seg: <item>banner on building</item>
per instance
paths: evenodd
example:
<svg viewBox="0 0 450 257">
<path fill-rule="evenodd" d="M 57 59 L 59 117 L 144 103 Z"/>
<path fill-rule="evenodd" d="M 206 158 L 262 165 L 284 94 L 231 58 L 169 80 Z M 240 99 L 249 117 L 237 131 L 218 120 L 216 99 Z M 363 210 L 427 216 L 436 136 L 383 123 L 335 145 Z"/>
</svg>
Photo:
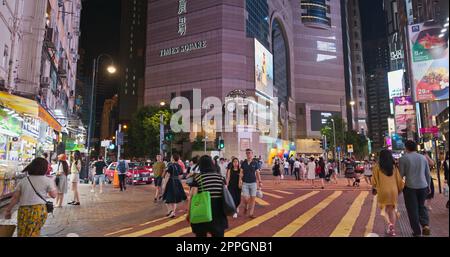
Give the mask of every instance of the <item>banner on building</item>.
<svg viewBox="0 0 450 257">
<path fill-rule="evenodd" d="M 273 72 L 273 56 L 256 38 L 254 42 L 255 46 L 255 77 L 256 91 L 266 97 L 270 99 L 273 97 L 273 83 L 274 79 Z"/>
<path fill-rule="evenodd" d="M 416 131 L 416 118 L 414 106 L 411 96 L 403 96 L 394 98 L 395 118 L 395 124 L 396 130 L 395 128 L 397 134 L 407 136 L 406 134 Z M 408 134 L 408 138 L 412 137 Z"/>
<path fill-rule="evenodd" d="M 420 102 L 425 102 L 439 100 L 444 100 L 449 98 L 449 61 L 448 42 L 443 38 L 438 37 L 443 26 L 434 22 L 426 22 L 412 25 L 409 25 L 409 40 L 411 52 L 411 62 L 413 81 L 413 91 L 414 100 Z"/>
<path fill-rule="evenodd" d="M 388 79 L 389 95 L 389 99 L 391 99 L 395 97 L 399 97 L 405 95 L 404 90 L 404 78 L 403 80 L 404 75 L 404 71 L 402 68 L 401 70 L 391 71 L 393 72 L 388 72 Z"/>
</svg>

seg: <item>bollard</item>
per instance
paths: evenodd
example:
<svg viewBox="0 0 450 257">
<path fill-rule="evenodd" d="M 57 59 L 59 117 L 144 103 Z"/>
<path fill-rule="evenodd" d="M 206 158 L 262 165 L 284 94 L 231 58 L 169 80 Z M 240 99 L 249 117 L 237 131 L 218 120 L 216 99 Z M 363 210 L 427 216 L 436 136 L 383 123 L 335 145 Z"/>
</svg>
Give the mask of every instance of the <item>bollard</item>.
<svg viewBox="0 0 450 257">
<path fill-rule="evenodd" d="M 118 170 L 114 171 L 113 186 L 114 188 L 118 188 L 120 187 L 119 182 L 118 171 L 116 171 Z"/>
</svg>

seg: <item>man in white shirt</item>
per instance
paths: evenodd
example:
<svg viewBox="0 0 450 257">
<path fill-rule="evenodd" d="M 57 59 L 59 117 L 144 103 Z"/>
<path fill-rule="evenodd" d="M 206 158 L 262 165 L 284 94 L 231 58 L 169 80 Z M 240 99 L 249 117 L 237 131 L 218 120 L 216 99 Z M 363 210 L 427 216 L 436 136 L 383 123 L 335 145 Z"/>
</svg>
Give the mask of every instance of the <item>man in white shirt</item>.
<svg viewBox="0 0 450 257">
<path fill-rule="evenodd" d="M 225 158 L 220 158 L 219 164 L 220 170 L 221 175 L 225 178 L 226 178 L 227 168 L 227 164 L 224 159 Z"/>
<path fill-rule="evenodd" d="M 296 159 L 293 166 L 294 166 L 294 173 L 296 180 L 300 180 L 300 166 L 301 168 L 300 161 L 297 159 Z"/>
</svg>

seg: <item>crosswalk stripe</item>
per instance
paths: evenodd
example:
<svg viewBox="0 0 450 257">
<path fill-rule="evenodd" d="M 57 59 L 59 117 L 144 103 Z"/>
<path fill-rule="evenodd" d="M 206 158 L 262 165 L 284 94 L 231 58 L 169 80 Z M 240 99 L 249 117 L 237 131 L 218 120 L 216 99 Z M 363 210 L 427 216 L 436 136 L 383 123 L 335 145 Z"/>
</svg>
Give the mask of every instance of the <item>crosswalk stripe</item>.
<svg viewBox="0 0 450 257">
<path fill-rule="evenodd" d="M 289 192 L 281 190 L 273 190 L 276 192 L 284 194 L 292 195 L 294 193 L 290 192 Z"/>
<path fill-rule="evenodd" d="M 179 237 L 183 236 L 192 232 L 192 228 L 189 226 L 190 227 L 186 227 L 169 234 L 167 234 L 161 237 Z"/>
<path fill-rule="evenodd" d="M 321 211 L 325 208 L 338 197 L 342 194 L 342 191 L 336 191 L 318 204 L 317 204 L 312 208 L 310 209 L 305 213 L 300 216 L 275 234 L 274 233 L 273 237 L 291 237 L 307 223 Z"/>
<path fill-rule="evenodd" d="M 260 205 L 262 206 L 266 206 L 270 205 L 269 203 L 259 198 L 255 198 L 255 202 Z"/>
<path fill-rule="evenodd" d="M 267 195 L 278 199 L 282 199 L 284 197 L 281 196 L 266 192 L 263 192 L 264 195 Z"/>
<path fill-rule="evenodd" d="M 264 214 L 252 220 L 225 233 L 225 237 L 235 237 L 243 233 L 252 228 L 257 226 L 266 221 L 287 210 L 297 204 L 319 193 L 318 191 L 314 191 L 306 194 L 302 196 L 288 202 L 280 206 L 275 209 Z"/>
<path fill-rule="evenodd" d="M 110 233 L 103 235 L 105 236 L 109 236 L 123 232 L 128 231 L 134 228 L 130 227 L 130 228 L 126 228 Z"/>
<path fill-rule="evenodd" d="M 185 221 L 186 217 L 186 215 L 184 215 L 177 218 L 164 223 L 148 228 L 131 233 L 120 236 L 123 237 L 137 237 L 145 235 L 156 231 L 161 230 L 174 225 L 183 221 Z"/>
<path fill-rule="evenodd" d="M 373 228 L 375 219 L 377 203 L 377 196 L 374 196 L 372 200 L 371 212 L 370 214 L 368 223 L 366 227 L 365 236 L 366 236 L 372 233 Z"/>
<path fill-rule="evenodd" d="M 142 226 L 157 222 L 168 218 L 166 217 L 162 217 L 164 218 L 161 218 L 150 221 L 140 224 L 139 226 Z"/>
<path fill-rule="evenodd" d="M 352 204 L 349 209 L 335 229 L 331 234 L 330 237 L 347 237 L 349 236 L 358 217 L 364 202 L 369 193 L 365 191 L 359 194 Z"/>
</svg>

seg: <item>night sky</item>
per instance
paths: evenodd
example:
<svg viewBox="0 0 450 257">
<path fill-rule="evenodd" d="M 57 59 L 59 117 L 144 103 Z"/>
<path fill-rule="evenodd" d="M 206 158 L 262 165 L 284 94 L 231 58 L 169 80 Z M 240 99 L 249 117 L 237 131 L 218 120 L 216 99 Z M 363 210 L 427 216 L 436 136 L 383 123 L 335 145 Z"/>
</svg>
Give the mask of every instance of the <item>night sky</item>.
<svg viewBox="0 0 450 257">
<path fill-rule="evenodd" d="M 120 45 L 120 17 L 121 15 L 120 0 L 85 0 L 81 3 L 83 7 L 81 15 L 81 30 L 80 47 L 86 51 L 85 61 L 86 65 L 85 70 L 88 74 L 85 75 L 90 76 L 92 61 L 98 54 L 105 53 L 112 55 L 116 61 L 118 60 Z"/>
<path fill-rule="evenodd" d="M 383 8 L 383 0 L 360 0 L 360 12 L 362 27 L 362 31 L 363 41 L 366 41 L 386 37 L 386 33 L 387 35 L 385 16 Z"/>
</svg>

